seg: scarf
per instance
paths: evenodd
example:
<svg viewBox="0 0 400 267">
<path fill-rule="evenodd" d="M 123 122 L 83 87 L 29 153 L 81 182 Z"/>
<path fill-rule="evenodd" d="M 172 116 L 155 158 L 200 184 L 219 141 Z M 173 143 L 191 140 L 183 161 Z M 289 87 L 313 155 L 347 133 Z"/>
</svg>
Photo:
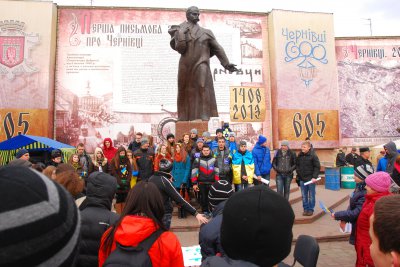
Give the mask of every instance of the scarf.
<svg viewBox="0 0 400 267">
<path fill-rule="evenodd" d="M 182 160 L 182 156 L 181 153 L 175 153 L 174 158 L 175 161 L 178 162 L 182 162 L 183 158 Z"/>
</svg>

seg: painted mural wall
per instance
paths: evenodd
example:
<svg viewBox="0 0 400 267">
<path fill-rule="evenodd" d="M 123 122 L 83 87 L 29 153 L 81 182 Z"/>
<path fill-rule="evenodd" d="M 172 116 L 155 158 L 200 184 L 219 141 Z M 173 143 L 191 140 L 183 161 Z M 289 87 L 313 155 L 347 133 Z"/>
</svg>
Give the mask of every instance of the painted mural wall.
<svg viewBox="0 0 400 267">
<path fill-rule="evenodd" d="M 158 137 L 159 122 L 167 117 L 176 117 L 177 77 L 178 63 L 180 55 L 170 47 L 170 36 L 167 31 L 171 25 L 178 25 L 186 20 L 185 11 L 122 9 L 82 9 L 60 8 L 58 22 L 56 85 L 56 139 L 74 145 L 79 142 L 85 143 L 89 152 L 99 145 L 105 137 L 110 137 L 119 145 L 127 145 L 133 138 L 133 133 L 138 131 Z M 231 122 L 231 128 L 239 135 L 246 136 L 252 143 L 261 132 L 270 136 L 271 117 L 267 111 L 270 109 L 267 27 L 266 15 L 201 12 L 199 25 L 212 30 L 217 40 L 222 46 L 231 62 L 237 65 L 240 71 L 236 73 L 228 73 L 214 56 L 211 61 L 211 66 L 220 120 L 226 122 Z M 250 86 L 263 91 L 262 103 L 257 103 L 257 98 L 252 98 L 255 107 L 230 102 L 231 86 L 244 89 Z M 162 133 L 174 132 L 174 122 L 163 126 Z M 261 116 L 250 116 L 257 113 L 256 104 L 259 104 Z M 230 114 L 236 112 L 237 116 L 230 120 Z"/>
<path fill-rule="evenodd" d="M 0 1 L 0 142 L 20 134 L 25 134 L 45 136 L 53 136 L 54 75 L 57 8 L 51 3 L 18 1 Z"/>
<path fill-rule="evenodd" d="M 278 10 L 273 10 L 269 15 L 269 29 L 272 100 L 274 147 L 278 146 L 280 141 L 288 140 L 292 148 L 299 148 L 302 142 L 308 137 L 316 148 L 331 148 L 339 146 L 339 97 L 337 83 L 337 73 L 333 25 L 333 14 L 312 13 Z"/>
<path fill-rule="evenodd" d="M 400 133 L 395 129 L 400 128 L 400 38 L 342 39 L 336 39 L 336 53 L 338 68 L 338 75 L 340 98 L 340 110 L 341 140 L 343 145 L 368 146 L 382 144 L 400 137 Z"/>
</svg>

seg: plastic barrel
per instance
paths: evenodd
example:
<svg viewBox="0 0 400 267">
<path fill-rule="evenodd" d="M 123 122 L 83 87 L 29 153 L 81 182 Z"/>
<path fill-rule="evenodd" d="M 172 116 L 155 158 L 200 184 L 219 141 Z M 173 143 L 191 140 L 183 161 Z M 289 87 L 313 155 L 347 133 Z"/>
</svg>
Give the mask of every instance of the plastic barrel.
<svg viewBox="0 0 400 267">
<path fill-rule="evenodd" d="M 354 167 L 341 167 L 341 182 L 342 188 L 353 189 L 355 188 L 356 184 L 354 178 Z"/>
<path fill-rule="evenodd" d="M 340 190 L 340 168 L 325 167 L 325 188 L 330 190 L 334 190 L 335 191 Z"/>
</svg>

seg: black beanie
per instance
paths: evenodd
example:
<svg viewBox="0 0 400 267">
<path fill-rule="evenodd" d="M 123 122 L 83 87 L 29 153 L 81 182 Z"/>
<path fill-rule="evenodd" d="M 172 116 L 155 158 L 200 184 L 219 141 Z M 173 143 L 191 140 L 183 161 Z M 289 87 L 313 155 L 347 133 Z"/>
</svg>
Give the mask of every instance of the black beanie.
<svg viewBox="0 0 400 267">
<path fill-rule="evenodd" d="M 0 168 L 0 193 L 1 197 L 0 208 L 0 261 L 2 266 L 73 266 L 74 260 L 77 254 L 80 230 L 80 221 L 78 209 L 71 195 L 61 186 L 37 171 L 24 167 L 7 166 Z"/>
<path fill-rule="evenodd" d="M 279 194 L 264 186 L 255 186 L 235 193 L 226 203 L 223 212 L 223 216 L 221 228 L 221 243 L 224 250 L 229 257 L 236 260 L 241 260 L 250 262 L 260 266 L 272 266 L 282 261 L 290 253 L 293 236 L 292 231 L 294 220 L 294 213 L 288 201 Z"/>
<path fill-rule="evenodd" d="M 231 184 L 227 181 L 223 180 L 219 180 L 212 184 L 208 195 L 209 201 L 209 205 L 212 211 L 219 203 L 220 203 L 228 199 L 233 193 L 233 189 Z"/>
<path fill-rule="evenodd" d="M 167 133 L 166 139 L 168 140 L 170 138 L 175 138 L 174 134 L 170 133 L 168 135 Z"/>
</svg>

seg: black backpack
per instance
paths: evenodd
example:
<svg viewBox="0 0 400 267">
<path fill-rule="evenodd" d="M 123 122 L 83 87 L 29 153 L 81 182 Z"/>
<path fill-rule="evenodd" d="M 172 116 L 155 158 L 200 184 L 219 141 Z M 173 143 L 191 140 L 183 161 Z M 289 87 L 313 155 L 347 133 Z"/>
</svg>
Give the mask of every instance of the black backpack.
<svg viewBox="0 0 400 267">
<path fill-rule="evenodd" d="M 117 242 L 116 244 L 116 248 L 108 257 L 102 267 L 123 267 L 121 266 L 128 267 L 152 267 L 152 263 L 148 251 L 153 244 L 163 232 L 161 228 L 153 233 L 147 238 L 140 243 L 135 247 L 127 247 L 122 245 Z"/>
</svg>

